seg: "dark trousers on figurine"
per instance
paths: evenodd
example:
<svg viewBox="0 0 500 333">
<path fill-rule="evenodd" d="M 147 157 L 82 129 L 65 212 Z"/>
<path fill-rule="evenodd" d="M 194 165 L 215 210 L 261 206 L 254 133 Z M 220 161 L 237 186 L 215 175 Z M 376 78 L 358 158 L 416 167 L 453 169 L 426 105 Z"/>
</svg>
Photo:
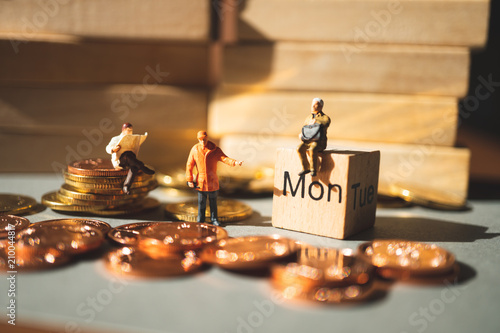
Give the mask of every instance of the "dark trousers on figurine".
<svg viewBox="0 0 500 333">
<path fill-rule="evenodd" d="M 127 176 L 123 185 L 124 192 L 128 194 L 131 186 L 134 180 L 137 173 L 141 170 L 145 173 L 150 175 L 155 173 L 154 171 L 146 167 L 142 161 L 138 160 L 134 152 L 130 151 L 126 151 L 121 155 L 119 159 L 120 163 L 120 167 L 125 168 L 129 168 Z"/>
<path fill-rule="evenodd" d="M 207 199 L 209 200 L 210 214 L 210 219 L 212 223 L 218 220 L 217 203 L 217 199 L 218 191 L 198 191 L 198 213 L 197 222 L 205 222 L 206 206 Z"/>
<path fill-rule="evenodd" d="M 309 170 L 312 172 L 318 172 L 318 153 L 323 151 L 326 147 L 326 145 L 321 143 L 317 141 L 312 141 L 310 142 L 303 142 L 299 145 L 297 150 L 299 155 L 300 161 L 301 161 L 303 170 Z M 311 154 L 312 167 L 311 167 L 306 154 L 307 150 L 309 150 Z"/>
</svg>

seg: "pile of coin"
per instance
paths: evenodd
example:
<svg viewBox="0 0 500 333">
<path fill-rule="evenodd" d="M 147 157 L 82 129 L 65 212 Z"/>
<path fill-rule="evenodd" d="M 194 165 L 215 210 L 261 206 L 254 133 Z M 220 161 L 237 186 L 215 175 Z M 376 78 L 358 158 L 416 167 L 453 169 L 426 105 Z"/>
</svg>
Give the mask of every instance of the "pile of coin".
<svg viewBox="0 0 500 333">
<path fill-rule="evenodd" d="M 114 168 L 109 160 L 97 159 L 88 159 L 70 163 L 64 173 L 65 182 L 58 191 L 47 193 L 42 198 L 42 203 L 54 210 L 91 213 L 97 215 L 117 215 L 138 213 L 144 210 L 159 207 L 159 202 L 153 198 L 147 197 L 149 192 L 159 186 L 154 176 L 140 172 L 134 180 L 129 194 L 124 193 L 122 187 L 129 170 L 118 170 Z"/>
<path fill-rule="evenodd" d="M 7 230 L 12 231 L 12 225 L 19 225 L 16 229 L 0 242 L 0 269 L 10 271 L 23 270 L 21 271 L 46 269 L 58 266 L 68 262 L 76 255 L 82 254 L 99 248 L 105 240 L 105 235 L 111 228 L 109 224 L 98 220 L 84 219 L 61 219 L 44 221 L 30 224 L 16 216 L 2 217 L 2 224 L 8 224 Z"/>
</svg>

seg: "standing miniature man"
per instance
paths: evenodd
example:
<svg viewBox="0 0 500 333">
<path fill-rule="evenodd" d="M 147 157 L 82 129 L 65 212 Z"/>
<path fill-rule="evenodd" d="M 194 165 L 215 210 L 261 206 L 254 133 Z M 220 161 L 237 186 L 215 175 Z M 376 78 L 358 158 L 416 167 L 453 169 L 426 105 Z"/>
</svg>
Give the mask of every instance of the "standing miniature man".
<svg viewBox="0 0 500 333">
<path fill-rule="evenodd" d="M 139 151 L 140 145 L 144 142 L 147 137 L 147 133 L 144 135 L 133 135 L 133 126 L 129 123 L 123 124 L 121 134 L 112 138 L 106 148 L 107 153 L 112 155 L 112 162 L 115 169 L 120 169 L 129 168 L 128 173 L 123 185 L 123 192 L 130 195 L 130 189 L 134 179 L 139 170 L 141 170 L 150 176 L 156 172 L 145 166 L 143 162 L 137 159 L 137 155 Z M 128 134 L 129 136 L 125 138 Z"/>
<path fill-rule="evenodd" d="M 205 222 L 206 202 L 208 197 L 209 200 L 212 224 L 216 226 L 221 226 L 218 220 L 217 205 L 217 196 L 219 188 L 219 183 L 217 175 L 217 163 L 219 161 L 231 166 L 241 166 L 243 162 L 232 159 L 226 156 L 219 147 L 212 142 L 208 140 L 208 134 L 204 131 L 199 131 L 197 134 L 198 143 L 193 146 L 188 157 L 186 168 L 186 178 L 188 186 L 198 190 L 198 213 L 197 222 Z M 197 181 L 194 183 L 193 171 L 195 164 L 198 171 Z"/>
<path fill-rule="evenodd" d="M 321 98 L 314 98 L 312 102 L 311 113 L 306 119 L 300 135 L 299 136 L 302 142 L 297 149 L 302 165 L 302 171 L 298 174 L 301 176 L 311 172 L 311 176 L 316 176 L 318 169 L 318 153 L 326 149 L 327 143 L 327 130 L 331 122 L 329 117 L 322 111 L 324 103 Z M 312 168 L 308 160 L 306 152 L 308 150 L 311 152 Z"/>
</svg>

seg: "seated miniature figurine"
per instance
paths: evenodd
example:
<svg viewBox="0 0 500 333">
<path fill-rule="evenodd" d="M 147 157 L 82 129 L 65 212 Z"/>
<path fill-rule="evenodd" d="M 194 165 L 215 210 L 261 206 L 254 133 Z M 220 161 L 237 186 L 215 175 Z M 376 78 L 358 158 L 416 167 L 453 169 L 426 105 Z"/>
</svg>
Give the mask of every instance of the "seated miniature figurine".
<svg viewBox="0 0 500 333">
<path fill-rule="evenodd" d="M 208 140 L 208 134 L 204 131 L 199 131 L 197 134 L 198 143 L 193 146 L 188 157 L 186 168 L 186 178 L 188 186 L 198 190 L 198 211 L 197 222 L 205 222 L 206 202 L 208 197 L 209 201 L 211 214 L 210 218 L 213 225 L 219 226 L 217 207 L 217 198 L 219 187 L 219 183 L 217 175 L 217 163 L 219 161 L 231 166 L 241 166 L 243 162 L 232 159 L 226 156 L 219 147 L 212 142 Z M 193 170 L 196 165 L 198 173 L 196 182 L 194 179 Z"/>
<path fill-rule="evenodd" d="M 150 176 L 156 172 L 145 166 L 143 162 L 137 159 L 137 155 L 139 151 L 140 145 L 144 142 L 147 137 L 147 132 L 143 135 L 134 135 L 132 124 L 126 122 L 122 127 L 122 131 L 120 135 L 113 137 L 106 148 L 107 153 L 112 155 L 111 159 L 113 166 L 117 169 L 129 168 L 129 171 L 123 185 L 123 192 L 130 195 L 130 189 L 135 177 L 139 170 L 141 170 Z"/>
<path fill-rule="evenodd" d="M 312 102 L 311 113 L 306 119 L 300 135 L 299 136 L 302 142 L 297 149 L 302 166 L 302 171 L 298 174 L 301 176 L 311 172 L 311 176 L 316 176 L 318 169 L 318 153 L 324 151 L 327 145 L 327 130 L 331 122 L 329 117 L 322 111 L 324 103 L 322 99 L 318 98 L 314 98 Z M 308 160 L 306 152 L 308 149 L 311 154 L 311 164 Z"/>
</svg>

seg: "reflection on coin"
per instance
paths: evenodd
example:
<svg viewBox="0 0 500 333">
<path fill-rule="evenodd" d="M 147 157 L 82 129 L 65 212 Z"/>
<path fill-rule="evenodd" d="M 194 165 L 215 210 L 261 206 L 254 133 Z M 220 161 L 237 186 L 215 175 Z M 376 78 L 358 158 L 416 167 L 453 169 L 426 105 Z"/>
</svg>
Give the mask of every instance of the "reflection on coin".
<svg viewBox="0 0 500 333">
<path fill-rule="evenodd" d="M 77 218 L 69 218 L 65 219 L 59 219 L 49 220 L 38 222 L 32 225 L 36 227 L 43 226 L 49 226 L 62 227 L 69 226 L 86 227 L 86 226 L 99 229 L 104 236 L 107 233 L 111 230 L 111 226 L 107 223 L 102 221 L 93 219 Z"/>
<path fill-rule="evenodd" d="M 228 237 L 227 231 L 223 228 L 204 223 L 190 222 L 167 222 L 165 223 L 160 223 L 141 229 L 139 233 L 138 242 L 138 248 L 154 258 L 162 257 L 164 255 L 173 252 L 181 252 L 191 250 L 198 249 L 205 245 Z"/>
<path fill-rule="evenodd" d="M 220 198 L 217 200 L 218 214 L 218 222 L 234 222 L 243 220 L 252 215 L 252 208 L 244 203 L 235 200 Z M 180 220 L 192 222 L 196 222 L 198 213 L 198 200 L 191 200 L 186 202 L 167 204 L 165 208 L 167 215 L 172 216 Z M 206 221 L 210 221 L 210 211 L 207 207 L 206 214 Z"/>
<path fill-rule="evenodd" d="M 47 247 L 54 248 L 68 254 L 77 254 L 93 250 L 101 246 L 104 241 L 104 236 L 101 231 L 97 228 L 86 225 L 52 225 L 34 224 L 29 227 L 19 232 L 17 236 L 17 244 L 24 245 Z"/>
<path fill-rule="evenodd" d="M 124 245 L 136 245 L 138 241 L 138 237 L 140 230 L 144 229 L 144 228 L 156 225 L 160 223 L 169 223 L 167 222 L 140 222 L 136 223 L 132 223 L 119 226 L 112 229 L 107 233 L 108 237 L 114 241 Z"/>
<path fill-rule="evenodd" d="M 406 276 L 427 276 L 444 274 L 448 273 L 452 270 L 455 263 L 455 258 L 453 254 L 434 244 L 427 244 L 419 242 L 400 240 L 376 240 L 376 241 L 364 243 L 359 246 L 359 250 L 360 256 L 378 268 L 376 272 L 385 277 L 392 277 L 404 271 Z"/>
<path fill-rule="evenodd" d="M 15 231 L 14 235 L 18 233 L 21 230 L 28 227 L 30 223 L 28 219 L 22 217 L 11 215 L 0 215 L 0 238 L 7 238 L 9 234 L 7 233 L 10 231 Z"/>
<path fill-rule="evenodd" d="M 184 275 L 196 272 L 202 267 L 202 263 L 196 255 L 194 251 L 189 251 L 183 254 L 181 253 L 170 254 L 161 258 L 152 258 L 145 253 L 133 247 L 123 247 L 109 253 L 105 258 L 105 265 L 111 271 L 116 274 L 124 276 L 164 277 Z"/>
<path fill-rule="evenodd" d="M 92 158 L 73 162 L 68 165 L 68 172 L 78 175 L 93 176 L 105 176 L 103 177 L 111 176 L 115 177 L 120 176 L 127 176 L 128 170 L 123 169 L 121 170 L 115 169 L 109 159 Z"/>
<path fill-rule="evenodd" d="M 239 270 L 261 268 L 267 267 L 274 261 L 289 257 L 298 251 L 299 245 L 296 241 L 276 235 L 269 236 L 250 236 L 224 239 L 212 244 L 205 246 L 201 252 L 200 257 L 203 261 L 217 265 L 223 268 Z"/>
<path fill-rule="evenodd" d="M 21 270 L 25 271 L 30 270 L 37 270 L 51 268 L 68 262 L 71 257 L 54 248 L 46 247 L 37 245 L 21 244 L 16 244 L 14 251 L 8 249 L 8 246 L 3 245 L 0 242 L 0 270 L 5 271 L 14 271 Z M 14 262 L 8 252 L 15 252 L 15 262 Z"/>
<path fill-rule="evenodd" d="M 28 196 L 13 194 L 0 194 L 0 214 L 22 214 L 32 209 L 36 206 L 37 202 L 34 198 Z"/>
</svg>

